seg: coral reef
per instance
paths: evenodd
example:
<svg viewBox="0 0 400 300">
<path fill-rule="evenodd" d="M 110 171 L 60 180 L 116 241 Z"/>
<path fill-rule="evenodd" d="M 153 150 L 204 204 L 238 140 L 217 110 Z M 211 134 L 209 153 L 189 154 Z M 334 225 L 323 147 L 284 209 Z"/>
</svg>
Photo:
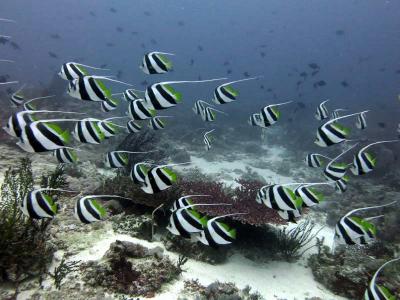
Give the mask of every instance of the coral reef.
<svg viewBox="0 0 400 300">
<path fill-rule="evenodd" d="M 187 296 L 182 296 L 177 299 L 182 300 L 190 299 L 207 300 L 260 300 L 265 299 L 257 292 L 251 292 L 251 288 L 247 286 L 243 289 L 239 289 L 234 283 L 226 282 L 228 283 L 223 283 L 216 281 L 207 286 L 200 284 L 198 280 L 189 280 L 184 282 L 184 294 L 192 297 L 187 299 Z"/>
<path fill-rule="evenodd" d="M 53 273 L 49 273 L 49 275 L 53 278 L 56 289 L 60 289 L 63 279 L 67 277 L 69 273 L 73 272 L 78 270 L 79 268 L 80 261 L 70 261 L 66 262 L 65 257 L 63 257 L 59 265 L 54 269 Z"/>
<path fill-rule="evenodd" d="M 350 249 L 332 254 L 328 247 L 323 247 L 320 253 L 314 254 L 309 257 L 308 264 L 312 271 L 315 279 L 336 294 L 352 299 L 362 299 L 366 288 L 374 273 L 389 257 L 378 259 L 364 253 L 360 250 L 356 249 Z M 380 275 L 379 282 L 384 282 L 385 286 L 393 292 L 397 293 L 398 298 L 400 295 L 400 268 L 397 264 L 393 264 L 383 271 Z"/>
<path fill-rule="evenodd" d="M 152 220 L 150 216 L 144 215 L 129 215 L 121 214 L 111 217 L 110 220 L 112 223 L 113 230 L 118 233 L 131 235 L 130 236 L 147 240 L 151 241 Z"/>
<path fill-rule="evenodd" d="M 277 214 L 277 212 L 255 201 L 257 192 L 263 183 L 256 181 L 252 181 L 240 179 L 236 181 L 241 185 L 232 190 L 230 190 L 224 187 L 223 183 L 218 182 L 192 181 L 182 181 L 178 184 L 185 194 L 198 194 L 211 195 L 211 197 L 207 197 L 201 198 L 201 203 L 226 203 L 232 205 L 226 206 L 199 206 L 197 210 L 210 216 L 215 216 L 239 212 L 247 213 L 243 215 L 234 216 L 231 218 L 244 224 L 248 224 L 256 226 L 260 226 L 264 224 L 283 224 L 287 223 Z"/>
<path fill-rule="evenodd" d="M 148 249 L 140 245 L 124 241 L 116 241 L 110 245 L 109 249 L 104 256 L 101 262 L 90 261 L 84 264 L 84 274 L 83 279 L 89 285 L 94 287 L 99 286 L 103 287 L 110 291 L 135 296 L 154 297 L 155 293 L 161 289 L 162 285 L 176 279 L 182 271 L 182 267 L 173 262 L 163 255 L 161 248 Z"/>
</svg>

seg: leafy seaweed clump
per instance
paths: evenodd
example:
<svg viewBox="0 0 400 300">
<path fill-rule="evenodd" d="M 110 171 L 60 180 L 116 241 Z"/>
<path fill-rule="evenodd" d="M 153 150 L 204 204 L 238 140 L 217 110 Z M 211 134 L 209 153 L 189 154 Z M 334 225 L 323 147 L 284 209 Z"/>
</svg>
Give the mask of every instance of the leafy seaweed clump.
<svg viewBox="0 0 400 300">
<path fill-rule="evenodd" d="M 0 281 L 10 281 L 15 283 L 17 292 L 19 283 L 24 279 L 39 275 L 44 274 L 46 264 L 51 257 L 51 249 L 47 245 L 46 241 L 48 240 L 47 228 L 49 224 L 49 220 L 38 221 L 27 218 L 20 209 L 20 204 L 28 192 L 32 190 L 34 181 L 31 166 L 31 161 L 27 158 L 23 158 L 20 162 L 18 166 L 7 170 L 1 188 L 0 213 Z"/>
</svg>

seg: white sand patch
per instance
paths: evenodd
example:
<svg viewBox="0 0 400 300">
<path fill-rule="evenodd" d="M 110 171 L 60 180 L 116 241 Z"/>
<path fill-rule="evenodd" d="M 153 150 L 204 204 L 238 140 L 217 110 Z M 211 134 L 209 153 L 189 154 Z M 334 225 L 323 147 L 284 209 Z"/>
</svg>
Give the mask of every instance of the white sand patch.
<svg viewBox="0 0 400 300">
<path fill-rule="evenodd" d="M 267 163 L 271 165 L 279 165 L 285 159 L 284 148 L 280 147 L 276 147 L 272 148 L 268 148 L 268 155 L 257 158 L 258 159 L 245 155 L 238 155 L 238 159 L 234 161 L 219 160 L 210 162 L 205 159 L 191 154 L 191 165 L 179 166 L 173 167 L 179 170 L 186 170 L 197 167 L 202 173 L 216 177 L 222 182 L 228 186 L 236 187 L 238 184 L 234 179 L 242 177 L 237 173 L 237 169 L 245 173 L 248 168 L 253 172 L 257 173 L 263 177 L 266 183 L 274 182 L 275 183 L 282 183 L 293 182 L 293 178 L 281 175 L 270 169 L 266 168 L 253 167 L 260 163 Z"/>
<path fill-rule="evenodd" d="M 217 265 L 216 266 L 190 259 L 183 267 L 187 270 L 182 275 L 180 279 L 171 284 L 164 286 L 164 291 L 153 298 L 162 300 L 177 299 L 183 288 L 184 280 L 199 279 L 200 284 L 207 285 L 215 281 L 235 283 L 239 288 L 243 288 L 247 285 L 251 286 L 253 290 L 259 291 L 266 299 L 275 299 L 277 298 L 301 300 L 307 297 L 319 297 L 325 300 L 345 299 L 329 292 L 314 280 L 310 269 L 306 268 L 304 259 L 296 263 L 290 263 L 278 261 L 272 261 L 268 263 L 253 262 L 238 254 L 229 258 L 225 264 Z M 178 258 L 177 254 L 166 250 L 162 243 L 158 242 L 150 242 L 109 231 L 107 237 L 97 243 L 92 247 L 83 251 L 76 255 L 69 258 L 69 260 L 79 260 L 84 261 L 101 259 L 111 244 L 117 240 L 128 241 L 139 244 L 149 248 L 160 247 L 164 249 L 164 253 L 174 260 Z M 332 229 L 326 228 L 317 235 L 320 236 L 332 236 Z"/>
</svg>

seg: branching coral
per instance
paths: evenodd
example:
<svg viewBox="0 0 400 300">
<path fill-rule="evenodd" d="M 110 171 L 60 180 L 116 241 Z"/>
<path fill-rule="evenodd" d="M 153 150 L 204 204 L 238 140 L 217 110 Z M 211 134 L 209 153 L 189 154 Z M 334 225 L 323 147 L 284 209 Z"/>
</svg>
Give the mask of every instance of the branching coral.
<svg viewBox="0 0 400 300">
<path fill-rule="evenodd" d="M 232 204 L 229 206 L 199 206 L 197 209 L 201 212 L 211 216 L 215 216 L 239 212 L 248 213 L 243 215 L 233 216 L 232 218 L 244 224 L 248 224 L 258 226 L 266 224 L 284 224 L 285 222 L 274 210 L 267 208 L 267 207 L 256 202 L 256 194 L 259 188 L 263 185 L 261 182 L 240 179 L 236 181 L 240 184 L 240 186 L 231 191 L 225 189 L 223 183 L 217 182 L 193 181 L 181 181 L 179 185 L 185 194 L 198 194 L 211 195 L 211 197 L 204 197 L 200 199 L 201 203 L 223 203 Z"/>
<path fill-rule="evenodd" d="M 55 268 L 53 274 L 48 274 L 53 278 L 56 289 L 60 289 L 61 287 L 62 280 L 70 273 L 78 270 L 80 261 L 71 261 L 67 262 L 64 257 L 63 257 L 58 267 Z"/>
</svg>

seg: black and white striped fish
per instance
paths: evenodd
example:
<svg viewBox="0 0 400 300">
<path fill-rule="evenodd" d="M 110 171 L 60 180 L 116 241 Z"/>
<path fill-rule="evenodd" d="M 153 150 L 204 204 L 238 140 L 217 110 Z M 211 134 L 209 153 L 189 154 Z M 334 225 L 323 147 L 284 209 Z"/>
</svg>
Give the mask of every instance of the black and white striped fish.
<svg viewBox="0 0 400 300">
<path fill-rule="evenodd" d="M 350 169 L 353 174 L 357 176 L 366 174 L 370 172 L 375 168 L 377 160 L 375 156 L 365 151 L 371 146 L 384 143 L 399 142 L 400 140 L 388 140 L 386 141 L 380 141 L 369 144 L 364 147 L 358 151 L 356 155 L 354 156 L 353 163 Z"/>
<path fill-rule="evenodd" d="M 90 66 L 74 62 L 69 62 L 63 64 L 59 73 L 58 74 L 62 79 L 70 81 L 76 79 L 86 76 L 90 75 L 89 74 L 85 68 L 88 68 L 96 70 L 106 70 L 108 69 L 104 69 Z"/>
<path fill-rule="evenodd" d="M 347 169 L 349 165 L 345 163 L 337 163 L 336 161 L 342 156 L 358 145 L 358 143 L 354 145 L 353 145 L 349 148 L 341 153 L 330 161 L 326 166 L 324 170 L 324 174 L 325 178 L 331 181 L 335 181 L 339 180 L 344 176 L 345 176 Z"/>
<path fill-rule="evenodd" d="M 142 125 L 139 124 L 132 120 L 131 120 L 127 123 L 126 124 L 126 131 L 129 133 L 138 133 L 141 129 L 142 131 Z"/>
<path fill-rule="evenodd" d="M 261 121 L 259 126 L 265 128 L 266 128 L 276 123 L 280 117 L 281 114 L 280 111 L 275 107 L 288 104 L 292 102 L 293 101 L 289 101 L 287 102 L 281 103 L 268 105 L 263 108 L 260 113 L 260 117 Z"/>
<path fill-rule="evenodd" d="M 192 109 L 195 114 L 200 115 L 204 114 L 205 108 L 206 106 L 210 106 L 212 107 L 214 106 L 205 101 L 201 100 L 197 100 L 194 105 Z"/>
<path fill-rule="evenodd" d="M 328 157 L 317 153 L 308 153 L 305 159 L 305 162 L 307 166 L 314 168 L 318 168 L 322 166 L 324 162 L 323 162 L 321 158 L 324 158 L 330 160 L 332 159 Z"/>
<path fill-rule="evenodd" d="M 144 185 L 146 181 L 146 177 L 149 171 L 149 170 L 148 166 L 151 164 L 144 162 L 138 162 L 140 163 L 136 163 L 132 168 L 130 175 L 131 180 L 136 184 Z"/>
<path fill-rule="evenodd" d="M 231 244 L 236 238 L 236 230 L 230 227 L 226 224 L 216 220 L 226 217 L 233 216 L 244 214 L 245 213 L 235 213 L 233 214 L 229 214 L 215 217 L 207 221 L 206 225 L 204 227 L 202 232 L 200 232 L 200 235 L 196 236 L 199 241 L 204 244 L 215 248 L 219 246 Z"/>
<path fill-rule="evenodd" d="M 149 119 L 155 117 L 156 113 L 157 112 L 153 109 L 149 108 L 145 100 L 141 99 L 137 99 L 129 102 L 128 110 L 128 114 L 132 120 L 142 120 Z"/>
<path fill-rule="evenodd" d="M 118 151 L 111 151 L 106 153 L 105 158 L 105 165 L 110 168 L 122 168 L 127 166 L 129 161 L 129 159 L 128 155 L 131 154 L 142 154 L 146 153 L 153 152 L 155 151 L 136 152 L 120 150 L 116 150 Z"/>
<path fill-rule="evenodd" d="M 101 110 L 104 112 L 108 112 L 116 109 L 118 105 L 118 101 L 114 99 L 107 98 L 106 100 L 101 102 Z"/>
<path fill-rule="evenodd" d="M 235 101 L 237 97 L 240 93 L 234 89 L 231 85 L 232 84 L 250 80 L 258 79 L 258 77 L 254 77 L 252 78 L 247 78 L 226 83 L 223 84 L 215 88 L 213 102 L 217 104 L 224 104 Z"/>
<path fill-rule="evenodd" d="M 175 55 L 171 53 L 160 52 L 154 51 L 155 52 L 150 52 L 144 55 L 142 64 L 140 67 L 143 71 L 145 73 L 150 75 L 151 74 L 161 74 L 169 72 L 172 68 L 172 62 L 165 56 L 168 55 Z"/>
<path fill-rule="evenodd" d="M 64 148 L 55 149 L 53 152 L 53 156 L 55 156 L 57 160 L 60 164 L 72 163 L 76 163 L 78 161 L 78 157 L 75 148 L 67 147 L 62 147 Z"/>
<path fill-rule="evenodd" d="M 86 119 L 79 120 L 75 125 L 73 133 L 73 137 L 78 141 L 82 143 L 99 144 L 105 139 L 105 136 L 103 132 L 100 128 L 99 126 L 99 122 L 100 120 L 93 118 L 84 118 Z"/>
<path fill-rule="evenodd" d="M 178 210 L 178 209 L 186 207 L 191 205 L 194 204 L 191 199 L 191 198 L 196 197 L 210 197 L 210 195 L 187 195 L 181 197 L 175 201 L 170 209 L 171 212 Z"/>
<path fill-rule="evenodd" d="M 341 244 L 342 243 L 349 245 L 359 245 L 366 244 L 375 239 L 377 230 L 375 225 L 368 221 L 384 216 L 382 215 L 363 219 L 358 217 L 350 216 L 353 214 L 360 211 L 384 207 L 395 204 L 398 201 L 393 201 L 393 202 L 382 205 L 361 208 L 355 209 L 347 213 L 347 214 L 340 218 L 335 227 L 335 234 L 334 241 L 338 240 Z"/>
<path fill-rule="evenodd" d="M 142 126 L 140 124 L 136 123 L 132 120 L 131 120 L 127 122 L 126 127 L 128 133 L 138 133 L 142 128 Z"/>
<path fill-rule="evenodd" d="M 287 188 L 283 185 L 273 184 L 274 185 L 269 185 L 261 188 L 258 195 L 259 199 L 258 202 L 261 201 L 268 207 L 277 210 L 282 210 L 286 211 L 295 210 L 302 206 L 302 199 L 296 196 L 295 194 L 291 189 Z"/>
<path fill-rule="evenodd" d="M 70 135 L 68 131 L 62 129 L 56 124 L 50 122 L 71 122 L 80 121 L 77 119 L 51 119 L 49 120 L 45 120 L 35 121 L 26 125 L 22 131 L 20 140 L 17 144 L 20 148 L 27 152 L 44 152 L 53 150 L 65 147 L 70 140 Z"/>
<path fill-rule="evenodd" d="M 289 222 L 293 223 L 297 223 L 296 219 L 300 218 L 301 216 L 301 208 L 298 208 L 300 209 L 289 211 L 284 211 L 278 210 L 278 213 L 281 218 Z"/>
<path fill-rule="evenodd" d="M 365 129 L 367 128 L 366 113 L 365 111 L 364 113 L 360 113 L 357 117 L 356 123 L 356 127 L 361 130 Z"/>
<path fill-rule="evenodd" d="M 176 91 L 170 84 L 191 83 L 195 83 L 210 82 L 224 79 L 226 78 L 220 78 L 218 79 L 203 80 L 193 81 L 175 81 L 161 82 L 153 84 L 146 89 L 145 95 L 145 99 L 148 106 L 157 110 L 166 109 L 175 106 L 182 101 L 182 94 Z"/>
<path fill-rule="evenodd" d="M 254 126 L 260 126 L 262 125 L 262 121 L 261 118 L 260 113 L 255 113 L 250 116 L 248 121 L 249 125 Z"/>
<path fill-rule="evenodd" d="M 202 114 L 200 114 L 201 117 L 203 121 L 207 122 L 211 122 L 215 121 L 216 117 L 216 112 L 222 113 L 223 114 L 227 114 L 222 111 L 221 111 L 209 106 L 206 106 Z"/>
<path fill-rule="evenodd" d="M 40 188 L 32 191 L 28 192 L 24 198 L 21 203 L 20 208 L 23 214 L 28 217 L 33 219 L 54 218 L 58 210 L 57 204 L 55 203 L 53 199 L 50 195 L 46 194 L 46 191 L 75 192 L 73 191 L 69 191 L 60 189 L 44 188 Z"/>
<path fill-rule="evenodd" d="M 316 119 L 321 121 L 322 120 L 327 119 L 329 115 L 325 103 L 331 100 L 327 99 L 319 104 L 316 111 L 315 115 Z"/>
<path fill-rule="evenodd" d="M 123 97 L 127 102 L 135 100 L 140 99 L 143 97 L 137 93 L 139 92 L 143 92 L 145 91 L 141 91 L 134 89 L 128 89 L 124 91 L 123 96 Z"/>
<path fill-rule="evenodd" d="M 331 185 L 330 183 L 326 183 L 323 182 L 319 183 L 305 183 L 298 186 L 295 190 L 295 195 L 301 198 L 302 200 L 302 206 L 305 207 L 311 207 L 320 204 L 324 199 L 324 195 L 320 192 L 311 187 L 311 186 L 320 185 Z"/>
<path fill-rule="evenodd" d="M 126 83 L 106 77 L 102 76 L 84 76 L 70 81 L 67 89 L 67 93 L 72 97 L 78 99 L 88 101 L 98 102 L 102 102 L 105 109 L 110 110 L 116 107 L 118 103 L 117 99 L 113 99 L 111 91 L 107 88 L 102 80 L 114 82 L 126 85 L 131 85 Z"/>
<path fill-rule="evenodd" d="M 347 109 L 334 109 L 332 113 L 331 114 L 331 119 L 335 119 L 339 117 L 340 117 L 340 116 L 339 112 L 343 111 L 347 111 Z"/>
<path fill-rule="evenodd" d="M 10 99 L 11 104 L 16 107 L 22 105 L 25 100 L 25 97 L 23 93 L 22 92 L 23 88 L 27 85 L 25 84 L 15 92 L 11 94 Z"/>
<path fill-rule="evenodd" d="M 369 284 L 364 294 L 364 300 L 394 300 L 396 299 L 395 295 L 390 292 L 385 286 L 377 284 L 376 281 L 380 271 L 387 265 L 390 263 L 400 260 L 400 258 L 396 258 L 386 262 L 376 271 Z"/>
<path fill-rule="evenodd" d="M 211 148 L 211 137 L 209 136 L 207 136 L 215 130 L 216 129 L 212 129 L 212 130 L 205 132 L 203 136 L 203 140 L 205 145 L 205 148 L 208 152 Z"/>
<path fill-rule="evenodd" d="M 186 164 L 188 163 L 180 163 L 178 164 L 173 164 L 158 166 L 153 167 L 149 169 L 145 177 L 145 183 L 141 188 L 145 193 L 149 194 L 153 194 L 167 189 L 171 187 L 177 180 L 177 175 L 169 167 Z"/>
<path fill-rule="evenodd" d="M 171 213 L 168 226 L 165 228 L 170 232 L 175 235 L 177 235 L 187 239 L 191 237 L 191 234 L 199 233 L 203 230 L 203 226 L 206 225 L 207 218 L 195 210 L 190 207 L 195 205 L 189 205 L 189 206 L 182 208 L 176 210 Z"/>
<path fill-rule="evenodd" d="M 98 221 L 102 220 L 106 214 L 105 208 L 100 205 L 95 199 L 98 198 L 102 198 L 106 195 L 89 195 L 81 198 L 76 201 L 74 208 L 74 214 L 76 218 L 83 223 L 87 224 Z M 107 194 L 106 197 L 110 197 Z"/>
<path fill-rule="evenodd" d="M 165 118 L 171 118 L 171 116 L 154 116 L 156 117 L 152 117 L 149 121 L 149 128 L 153 129 L 154 130 L 160 130 L 165 129 L 165 127 L 166 123 L 160 119 Z"/>
<path fill-rule="evenodd" d="M 107 118 L 98 122 L 98 126 L 101 132 L 103 132 L 104 135 L 106 139 L 116 135 L 117 134 L 119 129 L 117 128 L 121 128 L 125 129 L 125 127 L 120 125 L 118 125 L 112 122 L 112 120 L 119 119 L 125 119 L 129 117 L 125 116 L 123 117 L 115 117 Z"/>
<path fill-rule="evenodd" d="M 319 127 L 317 131 L 317 137 L 314 143 L 322 147 L 326 147 L 343 142 L 347 139 L 350 132 L 350 130 L 337 122 L 340 119 L 342 119 L 357 115 L 360 113 L 351 114 L 347 115 L 334 119 L 330 120 L 324 124 Z"/>
<path fill-rule="evenodd" d="M 344 193 L 347 189 L 347 186 L 349 181 L 349 177 L 345 175 L 340 179 L 336 181 L 335 182 L 335 190 L 340 194 Z"/>
</svg>

